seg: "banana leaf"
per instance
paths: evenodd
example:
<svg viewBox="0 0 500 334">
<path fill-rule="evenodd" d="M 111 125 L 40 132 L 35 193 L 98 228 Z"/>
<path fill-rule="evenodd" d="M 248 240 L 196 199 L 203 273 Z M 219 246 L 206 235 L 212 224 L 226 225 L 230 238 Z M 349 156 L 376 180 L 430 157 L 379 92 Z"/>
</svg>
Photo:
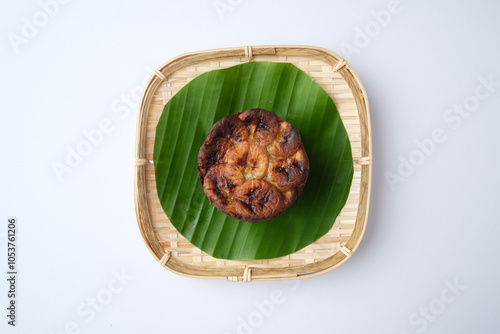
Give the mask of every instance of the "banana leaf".
<svg viewBox="0 0 500 334">
<path fill-rule="evenodd" d="M 291 63 L 251 62 L 224 69 L 211 71 L 198 76 L 176 93 L 165 106 L 157 126 L 154 149 L 154 162 L 157 192 L 163 209 L 173 225 L 185 238 L 200 249 L 216 258 L 235 260 L 269 259 L 284 256 L 295 252 L 314 242 L 329 231 L 348 198 L 353 175 L 353 161 L 349 138 L 338 112 L 331 98 L 312 78 Z M 197 156 L 208 132 L 216 121 L 230 114 L 234 114 L 252 108 L 262 108 L 270 111 L 298 128 L 310 161 L 310 173 L 303 192 L 292 206 L 276 218 L 252 224 L 227 217 L 209 202 L 197 174 Z"/>
</svg>

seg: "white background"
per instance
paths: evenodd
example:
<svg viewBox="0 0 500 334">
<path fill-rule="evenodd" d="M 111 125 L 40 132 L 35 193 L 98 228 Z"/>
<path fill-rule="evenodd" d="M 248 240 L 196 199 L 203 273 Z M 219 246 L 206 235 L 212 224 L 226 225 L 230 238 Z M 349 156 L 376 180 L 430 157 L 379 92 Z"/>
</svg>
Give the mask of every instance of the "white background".
<svg viewBox="0 0 500 334">
<path fill-rule="evenodd" d="M 495 333 L 499 332 L 500 299 L 498 257 L 500 249 L 499 174 L 500 38 L 499 1 L 402 0 L 382 27 L 373 17 L 382 10 L 393 9 L 388 0 L 366 1 L 266 1 L 262 0 L 150 1 L 73 1 L 53 7 L 32 1 L 4 1 L 0 15 L 0 145 L 2 153 L 0 203 L 0 266 L 5 276 L 7 216 L 17 216 L 19 223 L 18 327 L 7 326 L 7 280 L 0 282 L 0 333 L 249 333 Z M 155 67 L 183 52 L 223 47 L 266 44 L 311 45 L 328 48 L 345 57 L 363 81 L 369 98 L 372 122 L 374 162 L 370 212 L 365 236 L 355 255 L 339 268 L 321 276 L 296 283 L 284 282 L 231 283 L 226 281 L 182 278 L 162 268 L 151 256 L 141 238 L 136 221 L 133 198 L 133 165 L 138 92 Z M 52 166 L 65 163 L 68 154 L 85 140 L 84 132 L 96 129 L 103 120 L 111 123 L 111 129 L 73 169 L 58 178 Z M 428 141 L 435 129 L 441 129 L 443 141 L 428 146 L 428 155 L 419 152 L 416 142 Z M 398 175 L 403 159 L 418 164 L 389 184 L 386 175 Z M 447 110 L 461 104 L 473 110 L 464 117 Z M 93 312 L 87 303 L 98 296 L 106 305 Z M 279 302 L 270 306 L 270 294 L 281 294 Z M 120 272 L 126 273 L 125 284 L 113 278 Z M 481 86 L 481 78 L 496 82 L 496 86 Z M 368 41 L 358 32 L 369 29 Z M 35 21 L 40 27 L 26 28 Z M 260 311 L 256 304 L 268 305 Z"/>
</svg>

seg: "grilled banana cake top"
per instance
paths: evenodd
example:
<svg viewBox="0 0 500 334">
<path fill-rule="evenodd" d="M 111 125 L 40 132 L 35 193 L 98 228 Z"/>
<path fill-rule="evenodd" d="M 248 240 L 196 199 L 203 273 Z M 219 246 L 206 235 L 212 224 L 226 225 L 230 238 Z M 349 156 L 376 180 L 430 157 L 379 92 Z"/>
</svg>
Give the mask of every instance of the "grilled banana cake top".
<svg viewBox="0 0 500 334">
<path fill-rule="evenodd" d="M 292 205 L 304 188 L 309 172 L 309 161 L 298 130 L 295 126 L 281 119 L 271 112 L 263 109 L 250 109 L 233 115 L 229 115 L 216 122 L 208 133 L 207 138 L 201 147 L 198 156 L 198 174 L 206 195 L 212 204 L 229 217 L 254 223 L 275 217 Z"/>
</svg>

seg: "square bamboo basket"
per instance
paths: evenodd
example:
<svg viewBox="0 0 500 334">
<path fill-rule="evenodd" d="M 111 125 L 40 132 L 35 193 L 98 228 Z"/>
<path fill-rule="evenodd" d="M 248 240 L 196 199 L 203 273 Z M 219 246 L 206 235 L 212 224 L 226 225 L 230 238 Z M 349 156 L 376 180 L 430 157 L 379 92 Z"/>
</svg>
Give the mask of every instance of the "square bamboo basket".
<svg viewBox="0 0 500 334">
<path fill-rule="evenodd" d="M 162 266 L 177 274 L 188 277 L 226 279 L 234 281 L 280 280 L 313 277 L 334 269 L 351 257 L 359 245 L 366 226 L 370 195 L 372 159 L 371 136 L 368 101 L 361 81 L 343 58 L 326 49 L 307 46 L 246 46 L 193 52 L 178 56 L 165 63 L 154 72 L 148 82 L 141 98 L 137 123 L 134 186 L 136 212 L 140 231 L 147 246 L 154 257 Z M 312 244 L 288 256 L 268 260 L 236 261 L 213 258 L 190 243 L 175 229 L 164 212 L 157 196 L 153 160 L 153 151 L 156 126 L 164 106 L 174 94 L 195 77 L 211 70 L 225 68 L 250 61 L 290 62 L 313 78 L 333 99 L 348 133 L 352 148 L 354 172 L 353 181 L 347 201 L 329 232 Z"/>
</svg>

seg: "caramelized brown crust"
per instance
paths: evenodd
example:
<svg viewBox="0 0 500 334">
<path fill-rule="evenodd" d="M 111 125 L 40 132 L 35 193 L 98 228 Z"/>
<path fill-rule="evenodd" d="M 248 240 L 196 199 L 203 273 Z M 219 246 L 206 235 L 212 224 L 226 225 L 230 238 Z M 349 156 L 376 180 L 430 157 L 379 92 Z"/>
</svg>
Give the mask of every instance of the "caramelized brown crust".
<svg viewBox="0 0 500 334">
<path fill-rule="evenodd" d="M 253 179 L 246 182 L 241 186 L 237 188 L 234 194 L 234 207 L 237 212 L 241 214 L 241 220 L 252 222 L 256 222 L 272 218 L 276 216 L 286 209 L 281 193 L 269 183 L 263 180 Z"/>
<path fill-rule="evenodd" d="M 224 138 L 230 141 L 239 142 L 246 140 L 249 136 L 249 132 L 246 126 L 237 116 L 233 115 L 229 115 L 216 122 L 207 135 L 207 142 L 211 141 L 218 138 Z"/>
<path fill-rule="evenodd" d="M 226 211 L 229 213 L 236 214 L 236 213 L 232 204 L 236 187 L 243 185 L 245 183 L 245 179 L 239 169 L 235 167 L 220 164 L 215 166 L 209 170 L 204 180 L 203 187 L 207 196 L 212 204 L 222 211 Z"/>
<path fill-rule="evenodd" d="M 198 169 L 197 167 L 199 177 L 202 182 L 206 175 L 208 170 L 213 166 L 217 165 L 223 162 L 226 153 L 231 146 L 230 142 L 224 138 L 218 138 L 209 142 L 207 140 L 201 147 L 198 156 Z"/>
<path fill-rule="evenodd" d="M 255 178 L 259 179 L 265 176 L 269 164 L 269 160 L 267 155 L 258 145 L 254 143 L 242 142 L 235 147 L 230 149 L 227 154 L 226 161 L 230 165 L 240 168 L 247 179 Z"/>
<path fill-rule="evenodd" d="M 288 189 L 294 189 L 303 187 L 306 180 L 302 176 L 307 175 L 309 171 L 309 163 L 306 155 L 305 154 L 305 150 L 299 148 L 293 156 L 286 158 L 280 158 L 276 159 L 270 164 L 269 173 L 269 181 L 279 189 L 279 190 L 284 191 Z"/>
<path fill-rule="evenodd" d="M 242 120 L 249 130 L 250 134 L 254 137 L 257 142 L 262 145 L 266 145 L 270 143 L 275 139 L 277 134 L 279 130 L 279 121 L 278 117 L 274 114 L 266 110 L 262 109 L 251 109 L 241 113 L 237 116 Z"/>
<path fill-rule="evenodd" d="M 215 123 L 209 132 L 206 140 L 200 149 L 198 157 L 198 174 L 202 182 L 208 170 L 213 166 L 222 163 L 226 153 L 233 144 L 244 141 L 248 138 L 249 132 L 246 126 L 239 118 L 234 115 L 229 115 Z"/>
<path fill-rule="evenodd" d="M 301 141 L 300 134 L 296 127 L 291 124 L 281 120 L 280 124 L 280 128 L 275 141 L 269 145 L 268 149 L 269 153 L 277 157 L 285 157 L 289 156 L 294 153 L 302 142 Z"/>
<path fill-rule="evenodd" d="M 251 109 L 244 112 L 227 116 L 216 123 L 208 133 L 207 139 L 200 149 L 198 157 L 198 174 L 206 194 L 212 204 L 228 216 L 253 223 L 275 217 L 288 208 L 296 199 L 303 189 L 309 173 L 309 161 L 300 137 L 299 131 L 292 125 L 282 120 L 272 113 L 263 109 Z"/>
</svg>

